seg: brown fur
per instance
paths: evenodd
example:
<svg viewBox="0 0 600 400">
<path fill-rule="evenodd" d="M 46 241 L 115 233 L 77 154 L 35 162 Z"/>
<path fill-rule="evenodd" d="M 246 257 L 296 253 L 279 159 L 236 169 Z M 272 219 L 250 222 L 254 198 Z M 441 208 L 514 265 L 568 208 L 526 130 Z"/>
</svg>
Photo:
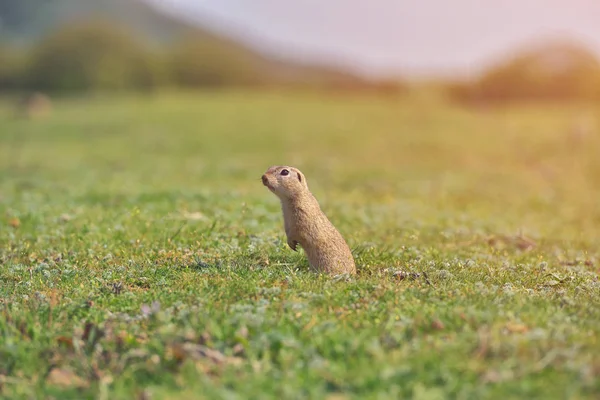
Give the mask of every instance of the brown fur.
<svg viewBox="0 0 600 400">
<path fill-rule="evenodd" d="M 311 269 L 333 275 L 345 273 L 352 274 L 356 273 L 355 263 L 349 247 L 341 235 L 322 211 L 318 202 L 309 189 L 304 175 L 297 168 L 286 166 L 272 166 L 262 177 L 263 184 L 271 191 L 278 196 L 281 202 L 284 219 L 284 225 L 289 247 L 295 251 L 298 244 L 305 250 Z M 281 174 L 284 169 L 290 173 L 286 175 Z"/>
<path fill-rule="evenodd" d="M 17 113 L 19 116 L 31 119 L 40 118 L 49 115 L 52 109 L 52 103 L 49 97 L 44 94 L 39 92 L 36 92 L 32 94 L 23 98 L 19 103 L 17 109 Z"/>
</svg>

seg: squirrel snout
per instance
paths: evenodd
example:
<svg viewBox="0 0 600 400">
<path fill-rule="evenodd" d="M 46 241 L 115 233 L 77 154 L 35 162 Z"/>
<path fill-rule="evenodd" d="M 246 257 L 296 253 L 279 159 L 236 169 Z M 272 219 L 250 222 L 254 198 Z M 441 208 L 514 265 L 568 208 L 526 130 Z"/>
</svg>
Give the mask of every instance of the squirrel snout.
<svg viewBox="0 0 600 400">
<path fill-rule="evenodd" d="M 262 179 L 263 185 L 268 186 L 268 180 L 266 175 L 262 175 Z"/>
</svg>

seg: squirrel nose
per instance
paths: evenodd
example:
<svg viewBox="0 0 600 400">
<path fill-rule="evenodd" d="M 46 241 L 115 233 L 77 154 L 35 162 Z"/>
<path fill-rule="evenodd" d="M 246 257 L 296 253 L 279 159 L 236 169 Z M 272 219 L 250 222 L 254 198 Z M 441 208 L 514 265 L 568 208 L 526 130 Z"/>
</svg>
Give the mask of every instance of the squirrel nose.
<svg viewBox="0 0 600 400">
<path fill-rule="evenodd" d="M 266 185 L 268 184 L 268 180 L 266 175 L 262 175 L 262 179 L 263 185 L 267 186 Z"/>
</svg>

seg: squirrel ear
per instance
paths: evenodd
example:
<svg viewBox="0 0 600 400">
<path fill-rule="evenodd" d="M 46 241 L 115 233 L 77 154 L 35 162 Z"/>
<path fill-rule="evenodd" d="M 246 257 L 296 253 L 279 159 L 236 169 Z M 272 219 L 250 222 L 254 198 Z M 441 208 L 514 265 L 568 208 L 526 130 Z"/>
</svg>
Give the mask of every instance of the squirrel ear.
<svg viewBox="0 0 600 400">
<path fill-rule="evenodd" d="M 297 176 L 299 181 L 302 182 L 302 176 L 300 172 L 297 172 Z"/>
</svg>

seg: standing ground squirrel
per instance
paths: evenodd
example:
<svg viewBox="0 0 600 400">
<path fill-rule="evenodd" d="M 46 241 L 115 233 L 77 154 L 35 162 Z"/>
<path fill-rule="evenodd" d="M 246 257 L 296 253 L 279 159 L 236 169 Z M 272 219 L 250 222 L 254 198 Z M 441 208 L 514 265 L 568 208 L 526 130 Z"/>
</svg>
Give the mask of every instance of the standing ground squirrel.
<svg viewBox="0 0 600 400">
<path fill-rule="evenodd" d="M 315 270 L 333 275 L 342 273 L 355 274 L 356 269 L 353 257 L 347 243 L 322 211 L 318 202 L 309 189 L 304 175 L 297 168 L 286 166 L 274 166 L 269 168 L 262 177 L 263 184 L 280 199 L 283 213 L 285 230 L 289 247 L 295 251 L 298 244 L 304 249 L 311 267 Z"/>
</svg>

